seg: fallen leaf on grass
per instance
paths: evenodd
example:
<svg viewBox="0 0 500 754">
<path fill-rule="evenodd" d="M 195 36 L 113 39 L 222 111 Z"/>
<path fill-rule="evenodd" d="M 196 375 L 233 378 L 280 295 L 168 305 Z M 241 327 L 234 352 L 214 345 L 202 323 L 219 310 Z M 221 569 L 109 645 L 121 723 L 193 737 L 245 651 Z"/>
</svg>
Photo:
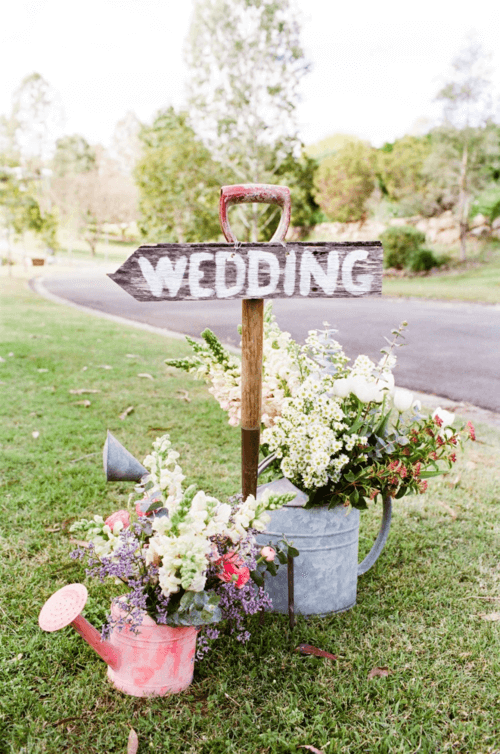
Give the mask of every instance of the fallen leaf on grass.
<svg viewBox="0 0 500 754">
<path fill-rule="evenodd" d="M 480 616 L 483 620 L 494 621 L 500 621 L 500 612 L 492 612 L 494 613 L 484 614 L 480 614 Z"/>
<path fill-rule="evenodd" d="M 39 437 L 40 433 L 37 431 L 33 431 L 32 433 L 32 437 L 35 439 L 37 439 Z"/>
<path fill-rule="evenodd" d="M 382 667 L 377 667 L 372 668 L 368 675 L 368 679 L 371 679 L 375 677 L 387 677 L 390 673 L 390 672 L 386 666 Z"/>
<path fill-rule="evenodd" d="M 86 371 L 88 370 L 88 366 L 84 366 L 81 371 Z"/>
<path fill-rule="evenodd" d="M 46 368 L 39 368 L 37 371 L 40 373 L 47 373 L 49 370 Z"/>
<path fill-rule="evenodd" d="M 107 370 L 111 370 L 113 367 L 109 365 L 105 364 L 103 365 L 99 365 L 98 368 L 101 368 Z"/>
<path fill-rule="evenodd" d="M 70 395 L 71 394 L 77 395 L 86 394 L 94 394 L 102 392 L 100 390 L 92 389 L 86 389 L 80 388 L 82 389 L 75 389 L 69 390 Z"/>
<path fill-rule="evenodd" d="M 437 504 L 447 511 L 451 516 L 454 521 L 455 519 L 456 521 L 457 515 L 453 508 L 452 508 L 447 504 L 441 501 L 437 500 Z"/>
<path fill-rule="evenodd" d="M 139 743 L 137 734 L 133 728 L 131 728 L 129 733 L 127 749 L 127 754 L 136 754 L 138 750 Z"/>
<path fill-rule="evenodd" d="M 325 658 L 334 660 L 337 659 L 337 656 L 328 652 L 308 644 L 302 643 L 294 651 L 298 652 L 303 655 L 312 655 Z"/>
<path fill-rule="evenodd" d="M 321 750 L 311 745 L 299 745 L 298 748 L 306 749 L 314 754 L 324 754 L 323 750 Z"/>
<path fill-rule="evenodd" d="M 450 487 L 454 488 L 455 487 L 460 483 L 461 479 L 461 474 L 458 474 L 454 479 L 446 482 L 446 484 Z"/>
<path fill-rule="evenodd" d="M 5 363 L 5 359 L 0 356 L 0 363 Z"/>
<path fill-rule="evenodd" d="M 70 536 L 69 540 L 71 544 L 74 544 L 80 547 L 82 547 L 88 549 L 90 543 L 82 540 L 78 540 L 71 537 Z"/>
<path fill-rule="evenodd" d="M 125 420 L 128 415 L 133 412 L 134 408 L 133 406 L 130 406 L 126 408 L 124 412 L 119 415 L 119 417 L 122 421 Z"/>
<path fill-rule="evenodd" d="M 188 391 L 184 390 L 178 390 L 176 391 L 179 396 L 179 400 L 183 400 L 187 402 L 191 402 Z"/>
<path fill-rule="evenodd" d="M 152 375 L 148 373 L 140 373 L 137 376 L 142 378 L 146 378 L 152 380 L 154 379 Z"/>
<path fill-rule="evenodd" d="M 91 406 L 91 402 L 87 399 L 84 400 L 75 402 L 74 406 L 75 405 L 79 405 L 83 406 L 87 408 Z"/>
<path fill-rule="evenodd" d="M 61 526 L 56 526 L 54 527 L 46 527 L 45 530 L 47 532 L 53 533 L 61 531 Z"/>
<path fill-rule="evenodd" d="M 140 356 L 135 354 L 131 354 L 127 353 L 126 356 L 128 358 L 140 358 Z"/>
</svg>

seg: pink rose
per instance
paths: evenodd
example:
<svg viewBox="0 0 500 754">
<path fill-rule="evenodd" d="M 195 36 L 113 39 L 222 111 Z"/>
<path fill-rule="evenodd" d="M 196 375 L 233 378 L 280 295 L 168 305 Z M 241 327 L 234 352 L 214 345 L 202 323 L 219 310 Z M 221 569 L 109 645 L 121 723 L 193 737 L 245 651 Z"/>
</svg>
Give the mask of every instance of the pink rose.
<svg viewBox="0 0 500 754">
<path fill-rule="evenodd" d="M 122 509 L 117 511 L 113 513 L 105 519 L 105 524 L 109 526 L 113 532 L 114 525 L 119 521 L 121 521 L 124 529 L 128 528 L 130 521 L 130 516 L 127 510 Z"/>
<path fill-rule="evenodd" d="M 241 589 L 248 581 L 250 577 L 250 569 L 244 565 L 244 560 L 234 552 L 230 551 L 217 561 L 216 565 L 222 565 L 222 572 L 217 575 L 222 581 L 227 582 L 235 581 L 236 588 Z"/>
<path fill-rule="evenodd" d="M 261 553 L 261 557 L 265 559 L 264 560 L 268 562 L 272 562 L 274 559 L 276 554 L 273 548 L 269 546 L 266 546 L 262 548 Z"/>
</svg>

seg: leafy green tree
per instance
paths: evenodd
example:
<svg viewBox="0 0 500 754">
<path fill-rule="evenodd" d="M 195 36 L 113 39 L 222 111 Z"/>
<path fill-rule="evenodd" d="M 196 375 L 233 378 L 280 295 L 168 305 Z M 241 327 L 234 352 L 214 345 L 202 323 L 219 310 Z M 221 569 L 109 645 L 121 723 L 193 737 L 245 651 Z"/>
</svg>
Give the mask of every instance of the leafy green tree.
<svg viewBox="0 0 500 754">
<path fill-rule="evenodd" d="M 376 159 L 375 168 L 378 182 L 383 195 L 393 202 L 398 202 L 402 204 L 402 214 L 411 214 L 422 211 L 426 187 L 429 180 L 424 171 L 424 166 L 432 148 L 430 138 L 426 136 L 420 137 L 406 135 L 392 143 L 386 144 L 376 152 Z"/>
<path fill-rule="evenodd" d="M 298 18 L 290 0 L 196 0 L 186 51 L 187 61 L 191 72 L 189 110 L 195 127 L 216 160 L 229 170 L 233 181 L 245 183 L 275 183 L 281 166 L 293 154 L 297 155 L 300 147 L 295 119 L 299 85 L 308 68 L 301 45 Z M 255 241 L 274 213 L 258 205 L 240 206 L 234 209 L 246 229 L 246 239 Z"/>
<path fill-rule="evenodd" d="M 69 136 L 65 136 L 57 140 L 56 145 L 56 149 L 52 163 L 55 176 L 60 177 L 70 174 L 83 173 L 94 169 L 96 165 L 96 156 L 95 151 L 83 136 L 75 134 Z"/>
<path fill-rule="evenodd" d="M 315 198 L 320 207 L 327 217 L 333 221 L 346 222 L 358 221 L 366 218 L 366 203 L 375 187 L 374 153 L 372 148 L 366 143 L 359 141 L 349 141 L 332 156 L 326 158 L 320 163 L 315 180 Z"/>
<path fill-rule="evenodd" d="M 490 107 L 489 95 L 491 84 L 487 63 L 487 58 L 478 42 L 472 39 L 462 51 L 452 61 L 453 76 L 438 93 L 437 100 L 443 103 L 444 124 L 432 132 L 433 150 L 425 166 L 437 188 L 447 192 L 452 203 L 456 205 L 460 226 L 460 254 L 463 262 L 466 258 L 466 238 L 470 205 L 473 195 L 483 189 L 488 179 L 488 162 L 498 158 L 498 137 L 496 128 L 489 119 Z"/>
<path fill-rule="evenodd" d="M 142 233 L 151 241 L 177 241 L 181 243 L 207 240 L 217 238 L 220 233 L 218 218 L 218 191 L 224 180 L 223 170 L 212 158 L 209 151 L 196 136 L 185 112 L 178 113 L 171 107 L 158 113 L 152 125 L 141 129 L 142 156 L 134 170 L 140 196 L 139 206 L 141 217 L 139 225 Z"/>
</svg>

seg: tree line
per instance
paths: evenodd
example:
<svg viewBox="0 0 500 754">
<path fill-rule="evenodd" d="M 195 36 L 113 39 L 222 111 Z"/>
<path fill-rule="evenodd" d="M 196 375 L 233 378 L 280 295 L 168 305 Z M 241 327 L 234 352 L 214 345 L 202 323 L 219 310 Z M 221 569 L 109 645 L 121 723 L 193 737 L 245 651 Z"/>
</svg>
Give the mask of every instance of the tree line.
<svg viewBox="0 0 500 754">
<path fill-rule="evenodd" d="M 358 222 L 374 215 L 381 218 L 437 215 L 451 208 L 460 220 L 462 257 L 470 213 L 481 211 L 491 222 L 500 215 L 500 129 L 492 113 L 490 80 L 484 52 L 473 39 L 453 61 L 451 78 L 436 95 L 443 106 L 443 121 L 423 135 L 406 135 L 377 149 L 353 136 L 338 135 L 307 149 L 300 140 L 296 120 L 300 83 L 310 68 L 300 41 L 300 20 L 291 0 L 196 0 L 186 47 L 186 60 L 190 73 L 187 106 L 179 111 L 170 106 L 158 112 L 152 123 L 142 125 L 131 112 L 117 125 L 110 149 L 89 144 L 82 135 L 53 137 L 62 116 L 56 93 L 38 73 L 27 77 L 14 95 L 12 113 L 0 120 L 0 210 L 4 226 L 15 236 L 31 229 L 51 248 L 57 248 L 57 225 L 71 225 L 87 242 L 93 255 L 106 226 L 113 223 L 125 235 L 130 222 L 136 219 L 142 236 L 150 242 L 188 242 L 214 240 L 221 235 L 217 216 L 219 186 L 232 183 L 276 183 L 289 185 L 292 196 L 292 225 L 307 229 L 322 221 Z M 264 240 L 271 235 L 279 220 L 277 207 L 242 205 L 233 208 L 231 222 L 241 240 Z"/>
</svg>

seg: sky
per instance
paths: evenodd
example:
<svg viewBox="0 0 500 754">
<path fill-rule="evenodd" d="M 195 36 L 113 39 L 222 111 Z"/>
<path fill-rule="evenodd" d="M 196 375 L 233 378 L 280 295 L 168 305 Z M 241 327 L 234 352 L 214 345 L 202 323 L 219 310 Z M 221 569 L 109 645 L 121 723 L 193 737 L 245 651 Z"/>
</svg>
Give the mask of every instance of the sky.
<svg viewBox="0 0 500 754">
<path fill-rule="evenodd" d="M 302 42 L 312 69 L 302 82 L 298 119 L 300 137 L 308 145 L 337 132 L 353 134 L 378 146 L 409 133 L 424 132 L 440 115 L 440 106 L 432 100 L 449 73 L 451 60 L 464 45 L 467 33 L 474 32 L 486 51 L 492 53 L 491 66 L 495 95 L 500 94 L 500 4 L 487 0 L 477 0 L 465 10 L 456 0 L 421 0 L 416 4 L 391 0 L 343 2 L 332 0 L 295 0 L 302 17 Z M 142 122 L 151 122 L 156 111 L 171 104 L 178 108 L 184 104 L 187 72 L 183 57 L 183 47 L 190 21 L 194 0 L 87 0 L 84 4 L 63 0 L 16 0 L 3 9 L 0 33 L 0 115 L 11 111 L 12 94 L 25 76 L 38 71 L 60 95 L 65 115 L 63 133 L 80 133 L 91 143 L 110 144 L 116 123 L 129 111 L 134 111 Z"/>
</svg>

